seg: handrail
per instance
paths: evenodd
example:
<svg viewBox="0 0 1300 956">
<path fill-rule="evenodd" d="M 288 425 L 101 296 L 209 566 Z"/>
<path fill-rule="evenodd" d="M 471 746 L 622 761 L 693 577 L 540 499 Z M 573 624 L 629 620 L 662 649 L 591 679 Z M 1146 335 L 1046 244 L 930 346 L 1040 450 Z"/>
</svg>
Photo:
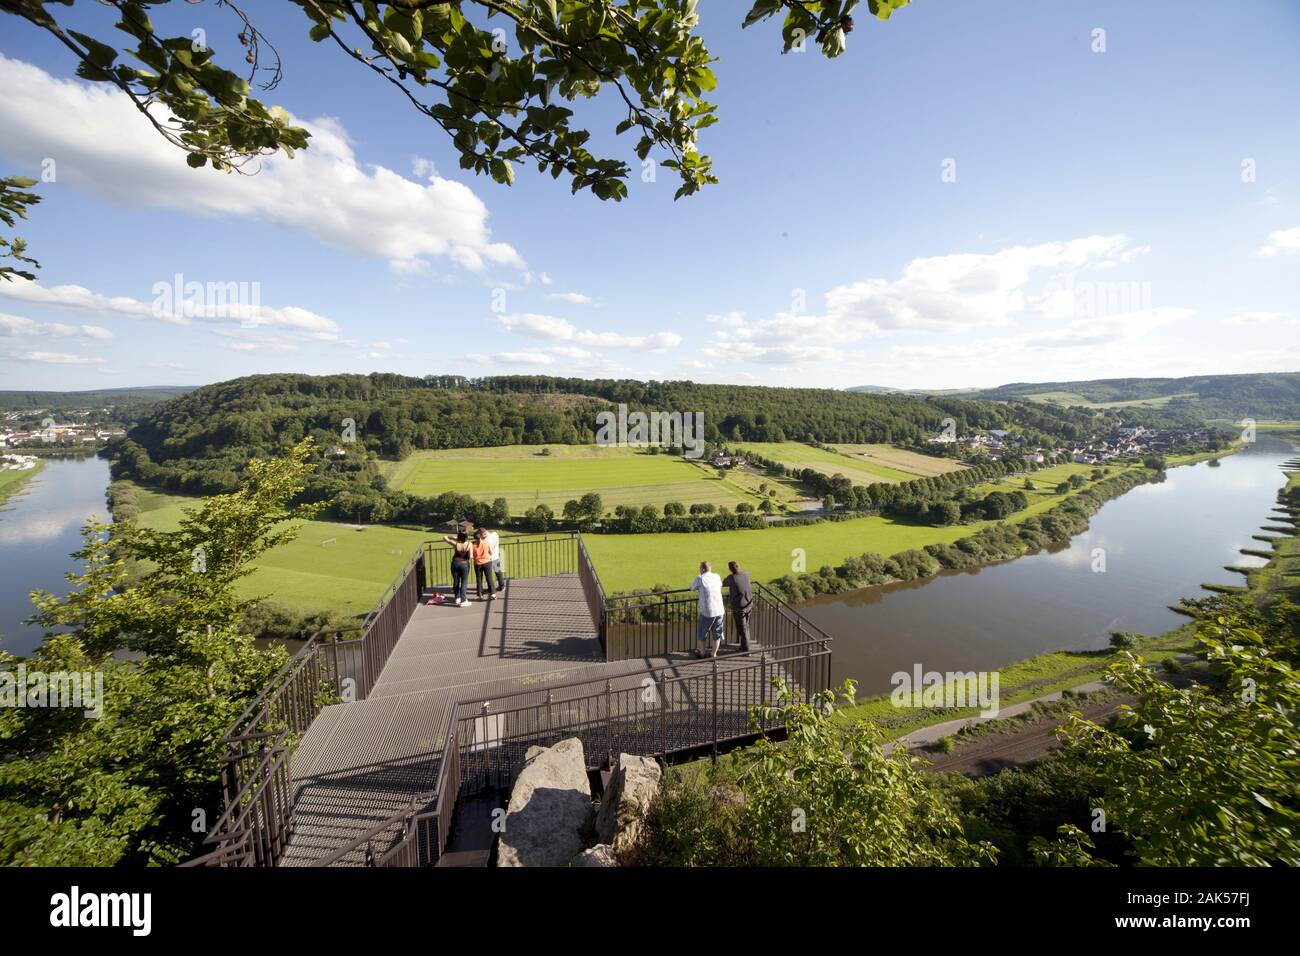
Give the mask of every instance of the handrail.
<svg viewBox="0 0 1300 956">
<path fill-rule="evenodd" d="M 188 865 L 275 864 L 293 827 L 292 797 L 286 806 L 283 778 L 300 732 L 319 714 L 319 706 L 300 679 L 309 666 L 325 660 L 332 648 L 333 680 L 339 681 L 340 647 L 360 647 L 362 673 L 375 677 L 383 661 L 369 660 L 375 652 L 385 659 L 407 620 L 381 616 L 414 580 L 417 588 L 434 584 L 424 563 L 444 542 L 429 539 L 408 559 L 359 627 L 316 631 L 242 712 L 223 737 L 223 767 L 233 767 L 234 786 L 229 786 L 225 768 L 221 773 L 228 803 L 204 842 L 219 845 Z M 382 833 L 401 827 L 392 846 L 380 855 L 378 865 L 430 862 L 444 851 L 462 782 L 460 732 L 464 722 L 481 718 L 489 701 L 477 696 L 458 700 L 449 713 L 435 788 L 415 795 L 398 811 L 312 865 L 327 866 L 366 846 Z M 578 573 L 604 647 L 608 618 L 633 611 L 689 604 L 699 597 L 690 587 L 607 596 L 580 532 L 502 533 L 504 546 L 573 542 L 574 550 L 545 548 L 535 554 L 547 569 L 533 574 Z M 728 669 L 729 680 L 782 664 L 820 660 L 814 684 L 827 680 L 830 636 L 763 584 L 756 584 L 756 605 L 769 607 L 781 621 L 777 644 L 727 656 L 740 665 Z M 491 715 L 498 716 L 536 710 L 538 693 L 545 693 L 548 706 L 553 696 L 584 687 L 591 691 L 555 703 L 577 703 L 611 693 L 609 676 L 522 689 L 494 697 Z M 637 683 L 649 675 L 661 686 L 700 681 L 708 672 L 680 673 L 681 665 L 672 663 L 619 673 L 617 680 Z M 292 689 L 295 695 L 284 706 L 282 726 L 268 726 L 277 703 Z M 360 637 L 340 642 L 338 635 L 360 629 Z M 714 746 L 736 735 L 719 738 L 715 712 Z M 421 834 L 427 835 L 425 852 L 420 851 Z M 375 854 L 366 852 L 366 863 L 375 864 Z M 436 820 L 436 832 L 428 832 L 429 820 Z M 406 596 L 395 612 L 403 614 Z M 327 676 L 316 670 L 314 681 Z M 378 645 L 371 648 L 372 630 Z M 713 681 L 719 677 L 715 660 Z"/>
<path fill-rule="evenodd" d="M 756 583 L 755 587 L 767 600 L 775 605 L 780 609 L 795 617 L 801 626 L 815 630 L 824 640 L 829 641 L 834 640 L 826 631 L 802 615 L 786 601 L 762 583 Z"/>
<path fill-rule="evenodd" d="M 490 698 L 479 696 L 461 699 L 452 708 L 453 716 L 462 705 L 480 705 L 486 701 L 499 702 L 517 697 L 531 696 L 543 693 L 550 693 L 588 684 L 603 683 L 614 679 L 623 680 L 680 669 L 681 664 L 666 664 L 629 671 L 622 671 L 615 675 L 581 679 L 563 683 L 553 683 L 516 691 L 495 695 Z M 773 657 L 771 650 L 751 650 L 747 652 L 728 653 L 724 658 L 728 661 L 742 660 L 747 664 L 766 656 L 768 663 L 782 663 L 799 657 Z M 797 648 L 824 647 L 824 641 L 815 638 L 781 647 L 782 654 Z M 665 678 L 666 681 L 689 679 L 699 674 L 686 674 Z M 688 660 L 685 664 L 707 664 L 708 660 Z M 460 720 L 482 716 L 482 713 L 465 714 Z M 489 712 L 495 716 L 506 711 L 494 709 Z"/>
<path fill-rule="evenodd" d="M 423 807 L 437 798 L 437 790 L 418 794 L 409 801 L 403 809 L 392 815 L 343 847 L 322 858 L 311 863 L 312 867 L 326 867 L 330 866 L 369 843 L 380 834 L 398 824 L 408 824 L 413 817 L 423 812 Z"/>
<path fill-rule="evenodd" d="M 363 633 L 377 615 L 387 607 L 392 597 L 398 592 L 414 565 L 424 558 L 424 547 L 420 546 L 401 568 L 382 594 L 380 598 L 363 620 L 360 629 Z"/>
</svg>

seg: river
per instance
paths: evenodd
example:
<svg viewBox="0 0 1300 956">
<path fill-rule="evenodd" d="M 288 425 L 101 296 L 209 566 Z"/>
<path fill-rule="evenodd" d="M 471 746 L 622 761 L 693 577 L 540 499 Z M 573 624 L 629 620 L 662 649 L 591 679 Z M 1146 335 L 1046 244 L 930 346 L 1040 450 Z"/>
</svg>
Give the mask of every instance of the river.
<svg viewBox="0 0 1300 956">
<path fill-rule="evenodd" d="M 80 526 L 92 513 L 106 520 L 108 512 L 105 496 L 109 475 L 108 461 L 95 457 L 76 458 L 48 457 L 42 470 L 0 509 L 0 649 L 20 656 L 29 654 L 43 638 L 42 630 L 23 624 L 23 620 L 35 611 L 28 594 L 37 587 L 62 595 L 70 589 L 63 575 L 76 567 L 70 554 L 81 547 Z"/>
<path fill-rule="evenodd" d="M 1277 491 L 1286 483 L 1279 464 L 1294 453 L 1291 445 L 1273 438 L 1265 438 L 1213 466 L 1209 462 L 1169 469 L 1164 483 L 1143 485 L 1104 505 L 1090 521 L 1090 528 L 1067 543 L 1030 555 L 982 568 L 944 572 L 933 578 L 815 599 L 799 609 L 834 637 L 833 680 L 856 679 L 861 697 L 891 691 L 890 675 L 922 665 L 924 671 L 990 670 L 1049 651 L 1104 649 L 1113 630 L 1158 634 L 1188 621 L 1168 608 L 1182 597 L 1204 597 L 1201 583 L 1243 584 L 1243 576 L 1225 570 L 1225 565 L 1258 566 L 1265 560 L 1239 554 L 1240 547 L 1268 550 L 1267 544 L 1251 539 L 1269 519 Z M 1094 571 L 1095 549 L 1104 550 L 1104 571 Z"/>
<path fill-rule="evenodd" d="M 834 636 L 834 679 L 855 678 L 863 695 L 889 691 L 891 674 L 921 664 L 925 670 L 989 670 L 1054 649 L 1101 649 L 1115 629 L 1157 634 L 1187 620 L 1167 608 L 1181 597 L 1202 595 L 1201 582 L 1242 583 L 1225 565 L 1255 565 L 1263 561 L 1238 554 L 1239 547 L 1267 548 L 1251 538 L 1267 520 L 1284 477 L 1278 465 L 1294 453 L 1290 445 L 1272 438 L 1263 440 L 1213 466 L 1206 462 L 1169 470 L 1166 482 L 1141 486 L 1103 506 L 1088 531 L 1055 548 L 985 568 L 945 572 L 933 578 L 813 600 L 800 609 Z M 42 632 L 21 622 L 34 611 L 27 596 L 35 586 L 65 594 L 64 574 L 74 566 L 69 554 L 80 546 L 79 527 L 89 514 L 106 515 L 104 492 L 109 478 L 107 462 L 100 458 L 54 459 L 0 513 L 0 647 L 14 654 L 27 654 L 41 641 Z M 1094 572 L 1094 549 L 1105 551 L 1105 572 Z"/>
</svg>

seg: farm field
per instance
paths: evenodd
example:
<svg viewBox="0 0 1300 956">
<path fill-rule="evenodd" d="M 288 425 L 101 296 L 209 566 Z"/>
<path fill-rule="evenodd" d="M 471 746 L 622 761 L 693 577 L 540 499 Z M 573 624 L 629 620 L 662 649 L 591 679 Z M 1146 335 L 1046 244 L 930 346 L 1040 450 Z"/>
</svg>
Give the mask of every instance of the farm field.
<svg viewBox="0 0 1300 956">
<path fill-rule="evenodd" d="M 885 556 L 935 543 L 950 543 L 997 522 L 985 521 L 943 527 L 905 523 L 889 517 L 873 516 L 840 522 L 788 527 L 779 525 L 760 530 L 743 530 L 695 534 L 668 533 L 633 535 L 585 535 L 586 544 L 607 592 L 645 589 L 661 583 L 683 588 L 691 583 L 699 561 L 710 560 L 716 569 L 725 569 L 727 560 L 738 559 L 755 580 L 765 582 L 792 572 L 792 549 L 801 548 L 805 553 L 807 571 L 842 563 L 845 558 L 870 551 Z M 1071 472 L 1052 468 L 1034 474 L 1054 477 L 1052 482 L 1034 480 L 1041 490 L 1028 493 L 1030 505 L 1009 519 L 1014 524 L 1049 510 L 1069 497 L 1050 491 Z M 1022 475 L 1018 486 L 1013 478 L 1001 485 L 976 486 L 985 489 L 1011 491 L 1023 485 Z M 1091 470 L 1091 466 L 1063 465 L 1056 468 Z"/>
<path fill-rule="evenodd" d="M 1024 398 L 1032 401 L 1093 408 L 1121 408 L 1133 406 L 1162 407 L 1174 399 L 1194 399 L 1198 396 L 1193 392 L 1145 398 L 1104 402 L 1092 401 L 1079 394 L 1066 391 L 1056 391 L 1024 395 Z"/>
<path fill-rule="evenodd" d="M 518 445 L 484 448 L 419 451 L 400 462 L 389 463 L 384 471 L 393 489 L 428 497 L 450 491 L 471 495 L 480 501 L 506 497 L 512 514 L 520 514 L 543 502 L 559 513 L 566 502 L 589 492 L 600 493 L 606 512 L 621 504 L 660 506 L 673 500 L 685 504 L 710 503 L 732 507 L 745 500 L 755 504 L 759 500 L 717 476 L 712 468 L 669 455 L 650 455 L 629 447 L 551 445 L 549 455 L 541 455 L 542 445 Z"/>
<path fill-rule="evenodd" d="M 742 449 L 782 463 L 789 467 L 802 469 L 809 468 L 830 476 L 841 474 L 858 484 L 868 484 L 880 482 L 901 482 L 920 477 L 922 473 L 904 470 L 901 466 L 889 466 L 858 457 L 850 457 L 796 442 L 748 442 L 737 445 Z"/>
<path fill-rule="evenodd" d="M 915 476 L 928 477 L 963 469 L 966 465 L 952 459 L 928 455 L 902 449 L 886 444 L 838 444 L 834 447 L 841 453 L 877 466 L 897 470 Z"/>
<path fill-rule="evenodd" d="M 332 610 L 363 615 L 370 610 L 410 556 L 429 535 L 422 532 L 382 526 L 368 526 L 358 531 L 355 526 L 321 521 L 302 521 L 298 538 L 267 553 L 257 563 L 255 572 L 240 582 L 238 590 L 242 597 L 264 596 L 276 603 L 305 611 Z M 198 505 L 198 499 L 141 490 L 141 525 L 168 531 L 178 527 L 184 509 Z"/>
<path fill-rule="evenodd" d="M 737 559 L 761 582 L 790 573 L 793 548 L 804 549 L 807 570 L 840 563 L 847 557 L 871 551 L 885 556 L 934 543 L 948 543 L 972 534 L 992 521 L 944 527 L 909 524 L 879 515 L 846 521 L 802 526 L 703 533 L 591 534 L 584 537 L 604 587 L 610 592 L 648 588 L 660 583 L 685 587 L 695 575 L 699 560 L 708 559 L 721 569 L 729 559 Z M 299 610 L 335 610 L 350 614 L 367 613 L 418 545 L 431 536 L 425 532 L 375 525 L 358 530 L 352 525 L 321 521 L 303 521 L 298 538 L 271 551 L 257 562 L 257 570 L 239 585 L 242 597 L 265 596 L 270 600 Z M 1071 474 L 1090 474 L 1093 465 L 1059 465 L 1032 474 L 1039 490 L 1029 493 L 1030 506 L 1010 519 L 1014 522 L 1045 512 L 1065 499 L 1052 490 Z M 142 525 L 168 530 L 177 528 L 184 508 L 194 506 L 198 499 L 140 489 Z M 1021 489 L 1024 476 L 978 486 L 981 491 Z"/>
</svg>

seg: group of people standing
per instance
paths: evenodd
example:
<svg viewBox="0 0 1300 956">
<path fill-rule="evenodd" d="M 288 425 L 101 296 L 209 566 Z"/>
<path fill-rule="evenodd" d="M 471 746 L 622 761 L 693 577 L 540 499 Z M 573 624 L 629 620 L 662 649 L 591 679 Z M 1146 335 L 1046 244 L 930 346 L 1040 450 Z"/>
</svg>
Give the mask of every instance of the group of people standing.
<svg viewBox="0 0 1300 956">
<path fill-rule="evenodd" d="M 752 583 L 749 574 L 734 560 L 728 563 L 729 575 L 724 579 L 714 572 L 709 561 L 702 561 L 690 589 L 699 593 L 696 647 L 694 653 L 696 658 L 717 657 L 725 638 L 725 613 L 723 589 L 726 589 L 741 653 L 750 652 L 750 617 L 753 601 Z M 455 536 L 444 536 L 443 541 L 452 547 L 451 564 L 454 604 L 459 607 L 469 607 L 467 592 L 470 568 L 474 568 L 476 598 L 482 601 L 485 584 L 489 603 L 496 593 L 503 591 L 505 583 L 498 532 L 479 527 L 471 532 L 468 526 L 462 526 Z"/>
<path fill-rule="evenodd" d="M 725 637 L 724 625 L 725 609 L 722 588 L 727 588 L 736 632 L 742 654 L 750 651 L 750 616 L 753 600 L 752 586 L 749 574 L 742 570 L 737 561 L 728 562 L 730 574 L 724 579 L 712 571 L 710 561 L 701 561 L 699 574 L 691 584 L 691 589 L 699 593 L 695 658 L 717 657 Z"/>
<path fill-rule="evenodd" d="M 471 605 L 467 595 L 469 571 L 472 565 L 475 573 L 476 598 L 482 600 L 484 583 L 486 583 L 488 602 L 494 601 L 494 594 L 504 590 L 504 577 L 498 532 L 479 527 L 471 534 L 467 528 L 463 528 L 454 536 L 444 536 L 443 541 L 452 546 L 451 568 L 453 587 L 453 601 L 459 608 Z"/>
</svg>

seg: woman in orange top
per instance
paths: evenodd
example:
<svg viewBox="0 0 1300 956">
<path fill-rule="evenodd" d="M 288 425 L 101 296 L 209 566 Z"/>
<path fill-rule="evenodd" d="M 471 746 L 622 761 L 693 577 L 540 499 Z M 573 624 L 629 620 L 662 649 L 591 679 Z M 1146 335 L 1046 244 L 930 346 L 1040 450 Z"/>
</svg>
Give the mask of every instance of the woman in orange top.
<svg viewBox="0 0 1300 956">
<path fill-rule="evenodd" d="M 492 568 L 492 548 L 486 537 L 486 531 L 481 528 L 476 531 L 473 546 L 473 559 L 475 567 L 476 598 L 482 600 L 482 585 L 486 579 L 488 594 L 488 603 L 494 600 L 491 572 Z"/>
</svg>

